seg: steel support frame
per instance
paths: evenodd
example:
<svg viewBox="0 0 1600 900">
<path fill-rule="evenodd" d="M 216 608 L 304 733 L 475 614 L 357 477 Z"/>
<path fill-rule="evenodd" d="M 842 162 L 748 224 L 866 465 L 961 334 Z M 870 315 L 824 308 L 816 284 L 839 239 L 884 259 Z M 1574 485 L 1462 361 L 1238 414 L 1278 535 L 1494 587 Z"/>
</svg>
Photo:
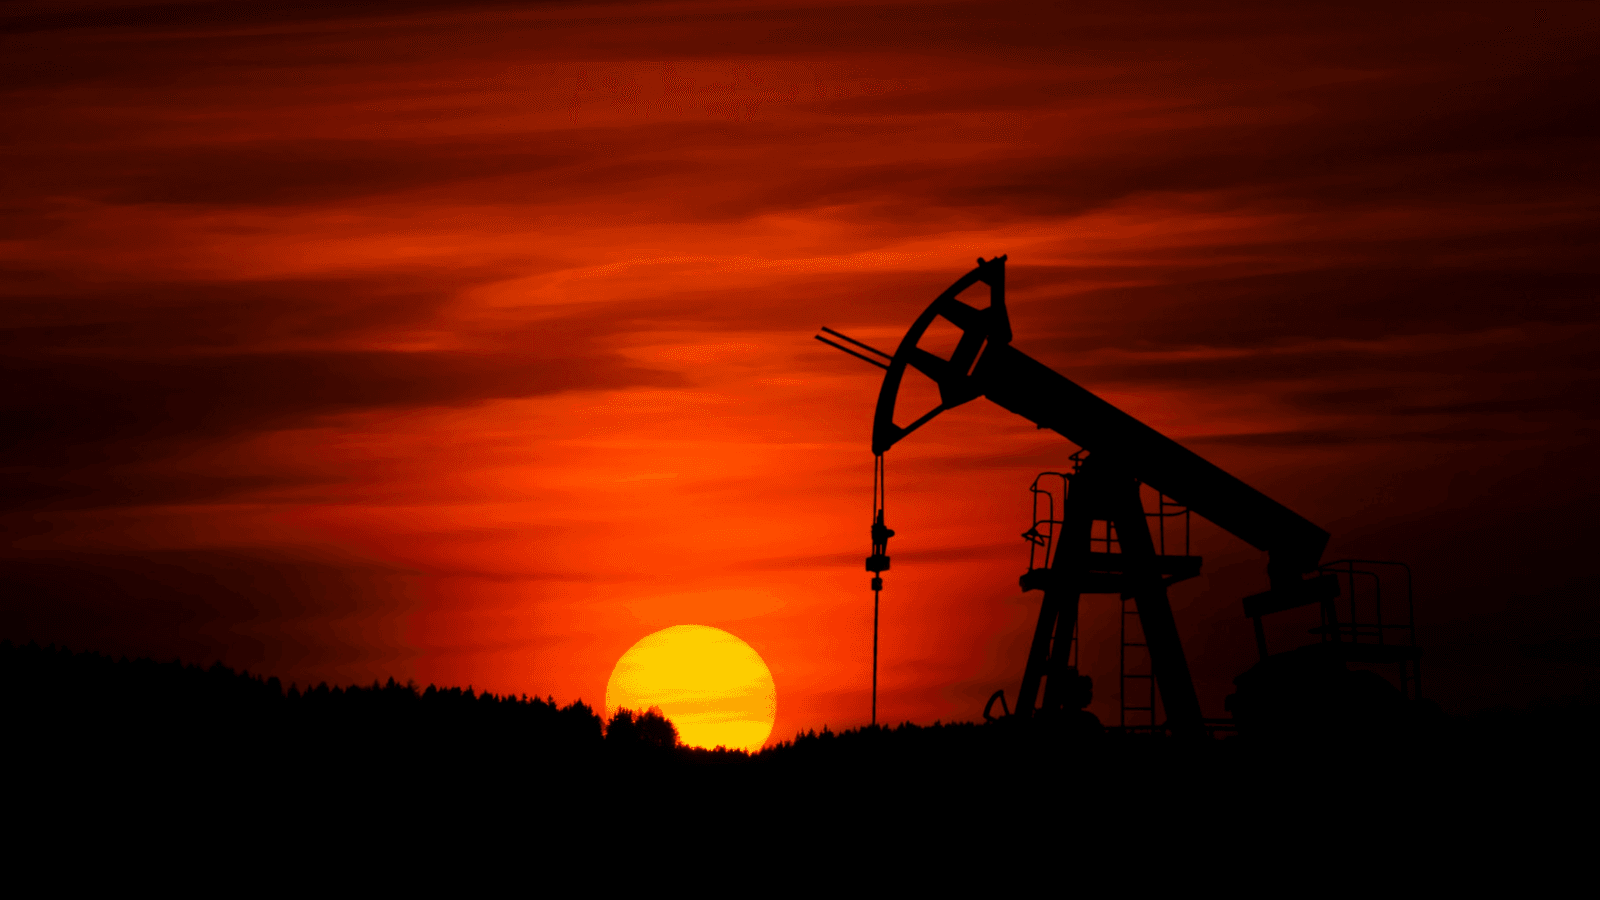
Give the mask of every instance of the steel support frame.
<svg viewBox="0 0 1600 900">
<path fill-rule="evenodd" d="M 1127 568 L 1130 592 L 1133 596 L 1168 724 L 1174 735 L 1204 737 L 1205 724 L 1163 579 L 1159 574 L 1156 549 L 1141 499 L 1138 480 L 1100 456 L 1092 455 L 1070 481 L 1063 507 L 1061 533 L 1051 565 L 1056 574 L 1044 594 L 1015 710 L 1024 715 L 1034 714 L 1042 681 L 1045 689 L 1043 710 L 1055 711 L 1063 702 L 1071 649 L 1088 562 L 1093 523 L 1102 519 L 1115 528 Z"/>
</svg>

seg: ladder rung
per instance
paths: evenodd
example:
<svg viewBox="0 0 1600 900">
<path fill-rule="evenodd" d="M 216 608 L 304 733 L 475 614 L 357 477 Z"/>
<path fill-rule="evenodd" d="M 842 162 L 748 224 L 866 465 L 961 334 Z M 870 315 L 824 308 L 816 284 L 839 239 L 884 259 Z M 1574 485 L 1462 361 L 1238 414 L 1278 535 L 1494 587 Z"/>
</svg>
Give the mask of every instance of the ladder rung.
<svg viewBox="0 0 1600 900">
<path fill-rule="evenodd" d="M 1133 679 L 1149 679 L 1153 678 L 1153 674 L 1125 674 L 1121 676 L 1124 680 Z"/>
</svg>

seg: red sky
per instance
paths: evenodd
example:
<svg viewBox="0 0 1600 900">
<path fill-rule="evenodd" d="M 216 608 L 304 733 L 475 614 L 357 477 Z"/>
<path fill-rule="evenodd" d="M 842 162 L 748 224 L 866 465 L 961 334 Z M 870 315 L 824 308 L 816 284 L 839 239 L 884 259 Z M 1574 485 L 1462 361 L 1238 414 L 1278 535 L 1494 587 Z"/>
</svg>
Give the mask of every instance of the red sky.
<svg viewBox="0 0 1600 900">
<path fill-rule="evenodd" d="M 866 721 L 871 608 L 866 555 L 876 371 L 809 340 L 821 324 L 889 348 L 925 305 L 979 257 L 1007 253 L 1015 343 L 1333 532 L 1329 555 L 1408 559 L 1416 568 L 1428 691 L 1453 711 L 1600 696 L 1599 582 L 1585 556 L 1595 539 L 1600 131 L 1600 15 L 1592 4 L 1161 4 L 353 3 L 9 3 L 0 24 L 5 129 L 0 170 L 0 338 L 5 344 L 0 637 L 241 666 L 299 681 L 404 678 L 600 702 L 612 662 L 643 634 L 677 623 L 724 627 L 760 650 L 779 685 L 777 736 Z M 942 417 L 888 454 L 891 553 L 882 642 L 884 719 L 972 719 L 996 687 L 1015 693 L 1038 595 L 1018 595 L 1031 475 L 1061 465 L 1074 447 L 981 401 Z M 1173 597 L 1208 714 L 1254 654 L 1238 598 L 1265 586 L 1263 559 L 1236 539 L 1200 529 L 1207 573 Z M 1085 653 L 1102 718 L 1115 718 L 1113 616 L 1088 609 Z"/>
</svg>

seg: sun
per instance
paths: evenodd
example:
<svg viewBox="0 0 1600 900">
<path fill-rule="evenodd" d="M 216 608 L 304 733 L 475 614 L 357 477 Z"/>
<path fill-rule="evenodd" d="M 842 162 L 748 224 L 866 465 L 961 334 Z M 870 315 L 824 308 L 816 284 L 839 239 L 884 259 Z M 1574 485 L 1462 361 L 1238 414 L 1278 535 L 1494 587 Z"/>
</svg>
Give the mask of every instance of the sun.
<svg viewBox="0 0 1600 900">
<path fill-rule="evenodd" d="M 777 694 L 771 673 L 760 655 L 740 638 L 721 629 L 698 625 L 677 625 L 652 633 L 632 645 L 617 662 L 606 685 L 605 704 L 608 719 L 619 708 L 642 710 L 657 706 L 675 724 L 682 743 L 705 748 L 724 747 L 755 752 L 764 744 L 774 725 Z"/>
</svg>

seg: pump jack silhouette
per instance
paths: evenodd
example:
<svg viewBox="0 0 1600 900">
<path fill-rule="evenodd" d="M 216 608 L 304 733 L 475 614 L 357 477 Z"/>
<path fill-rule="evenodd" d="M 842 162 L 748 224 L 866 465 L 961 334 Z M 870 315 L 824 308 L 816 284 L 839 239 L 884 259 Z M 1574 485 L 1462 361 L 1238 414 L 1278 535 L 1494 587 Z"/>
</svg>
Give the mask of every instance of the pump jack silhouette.
<svg viewBox="0 0 1600 900">
<path fill-rule="evenodd" d="M 1014 347 L 1005 301 L 1005 255 L 979 263 L 934 300 L 913 323 L 892 355 L 825 327 L 823 332 L 869 352 L 871 357 L 820 335 L 816 339 L 886 370 L 875 409 L 872 448 L 880 466 L 874 491 L 873 554 L 867 561 L 876 595 L 889 562 L 882 508 L 881 457 L 887 450 L 942 412 L 982 396 L 1079 446 L 1071 472 L 1058 473 L 1066 484 L 1058 517 L 1053 508 L 1023 536 L 1044 553 L 1045 567 L 1031 567 L 1019 582 L 1025 591 L 1041 590 L 1043 598 L 1015 706 L 1007 715 L 1034 718 L 1067 715 L 1089 704 L 1089 680 L 1078 674 L 1073 656 L 1080 602 L 1086 594 L 1115 594 L 1132 603 L 1144 641 L 1123 641 L 1123 648 L 1142 647 L 1149 657 L 1149 675 L 1122 674 L 1122 708 L 1149 710 L 1149 729 L 1191 739 L 1235 724 L 1204 719 L 1167 593 L 1171 584 L 1200 574 L 1201 558 L 1166 554 L 1164 529 L 1158 545 L 1147 520 L 1194 512 L 1267 554 L 1268 590 L 1244 599 L 1244 613 L 1252 621 L 1261 662 L 1235 681 L 1240 690 L 1228 702 L 1241 726 L 1288 722 L 1284 709 L 1311 694 L 1348 694 L 1348 662 L 1398 665 L 1399 699 L 1419 699 L 1420 684 L 1409 569 L 1405 570 L 1404 621 L 1383 621 L 1380 567 L 1404 564 L 1354 560 L 1321 563 L 1329 533 Z M 1315 604 L 1321 609 L 1320 642 L 1285 653 L 1269 654 L 1262 617 Z M 895 406 L 907 366 L 931 378 L 939 389 L 940 403 L 903 427 L 894 423 Z M 917 346 L 937 316 L 963 332 L 949 359 Z M 1130 707 L 1127 683 L 1136 677 L 1153 680 L 1148 707 Z M 980 281 L 989 287 L 989 305 L 981 310 L 957 298 Z M 1148 514 L 1141 496 L 1141 483 L 1159 492 L 1159 510 Z M 996 691 L 984 712 L 987 720 L 997 699 L 1005 711 L 1004 691 Z M 1156 723 L 1157 690 L 1167 721 Z M 1350 705 L 1339 700 L 1323 706 L 1347 711 Z"/>
</svg>

